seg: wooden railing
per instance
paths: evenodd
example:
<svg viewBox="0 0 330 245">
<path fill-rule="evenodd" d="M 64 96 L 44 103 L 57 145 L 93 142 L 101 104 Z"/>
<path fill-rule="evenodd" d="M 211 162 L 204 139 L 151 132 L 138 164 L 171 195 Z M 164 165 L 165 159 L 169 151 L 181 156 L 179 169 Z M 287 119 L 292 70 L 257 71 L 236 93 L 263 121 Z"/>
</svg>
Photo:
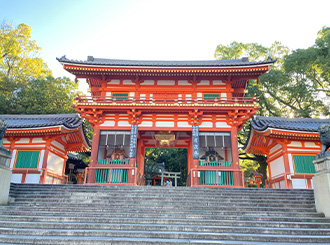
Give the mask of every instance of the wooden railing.
<svg viewBox="0 0 330 245">
<path fill-rule="evenodd" d="M 314 176 L 314 174 L 310 173 L 297 173 L 287 172 L 277 175 L 271 177 L 273 178 L 269 179 L 266 179 L 265 182 L 265 187 L 268 188 L 275 188 L 275 186 L 276 182 L 279 186 L 278 188 L 283 188 L 288 189 L 293 188 L 292 183 L 291 183 L 293 179 L 303 179 L 305 184 L 305 189 L 312 189 L 312 183 L 311 181 Z M 284 181 L 284 186 L 281 185 L 281 181 Z"/>
<path fill-rule="evenodd" d="M 197 168 L 192 169 L 188 175 L 187 182 L 187 186 L 201 186 L 224 187 L 244 187 L 244 175 L 242 170 L 237 169 L 233 169 L 229 167 L 214 168 L 210 167 L 205 167 L 201 166 Z"/>
<path fill-rule="evenodd" d="M 99 164 L 92 166 L 85 168 L 85 176 L 84 183 L 91 185 L 144 185 L 145 181 L 144 177 L 139 171 L 136 167 L 132 167 L 128 165 L 124 164 Z"/>
<path fill-rule="evenodd" d="M 166 104 L 174 106 L 180 106 L 192 104 L 196 105 L 211 104 L 219 104 L 219 106 L 227 104 L 237 104 L 252 105 L 257 101 L 257 97 L 226 97 L 222 98 L 216 97 L 209 97 L 205 98 L 201 97 L 174 97 L 170 96 L 166 97 L 157 97 L 159 96 L 151 97 L 129 97 L 131 96 L 121 98 L 117 96 L 77 96 L 75 99 L 77 104 L 78 103 L 90 104 L 95 103 L 103 103 L 108 105 L 111 104 L 126 105 L 153 104 L 160 106 Z"/>
<path fill-rule="evenodd" d="M 46 168 L 37 168 L 33 169 L 27 168 L 21 168 L 15 169 L 17 168 L 11 168 L 12 173 L 15 174 L 22 174 L 21 184 L 22 183 L 26 183 L 26 178 L 28 174 L 39 174 L 40 176 L 40 178 L 42 178 L 42 176 L 46 176 L 44 178 L 45 182 L 41 179 L 40 179 L 39 183 L 41 184 L 45 184 L 46 183 L 46 179 L 47 177 L 51 178 L 51 184 L 54 184 L 56 181 L 57 183 L 56 184 L 59 184 L 58 181 L 60 181 L 60 184 L 66 184 L 68 183 L 68 177 L 69 176 L 65 175 L 58 174 L 51 170 Z"/>
<path fill-rule="evenodd" d="M 227 167 L 232 167 L 232 161 L 212 161 L 200 160 L 200 166 L 212 166 Z"/>
<path fill-rule="evenodd" d="M 120 165 L 125 164 L 123 165 L 127 165 L 129 164 L 129 160 L 128 158 L 126 159 L 99 159 L 97 160 L 97 164 L 103 164 L 118 165 L 118 164 Z"/>
</svg>

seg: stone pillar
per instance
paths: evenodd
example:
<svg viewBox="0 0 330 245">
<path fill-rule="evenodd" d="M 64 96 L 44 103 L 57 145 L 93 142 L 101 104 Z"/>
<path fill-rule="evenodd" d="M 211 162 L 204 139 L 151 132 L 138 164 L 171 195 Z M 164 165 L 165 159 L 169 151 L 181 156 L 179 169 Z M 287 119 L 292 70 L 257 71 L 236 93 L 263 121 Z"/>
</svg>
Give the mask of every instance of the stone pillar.
<svg viewBox="0 0 330 245">
<path fill-rule="evenodd" d="M 314 190 L 315 203 L 317 212 L 322 213 L 326 216 L 324 217 L 330 218 L 330 151 L 322 153 L 321 153 L 317 155 L 316 156 L 314 161 L 313 161 L 315 168 L 315 175 L 312 180 L 313 180 Z"/>
<path fill-rule="evenodd" d="M 11 152 L 5 149 L 0 146 L 0 205 L 3 204 L 7 204 L 8 202 L 9 197 L 9 193 L 11 177 L 12 173 L 9 167 L 10 162 L 11 158 Z"/>
</svg>

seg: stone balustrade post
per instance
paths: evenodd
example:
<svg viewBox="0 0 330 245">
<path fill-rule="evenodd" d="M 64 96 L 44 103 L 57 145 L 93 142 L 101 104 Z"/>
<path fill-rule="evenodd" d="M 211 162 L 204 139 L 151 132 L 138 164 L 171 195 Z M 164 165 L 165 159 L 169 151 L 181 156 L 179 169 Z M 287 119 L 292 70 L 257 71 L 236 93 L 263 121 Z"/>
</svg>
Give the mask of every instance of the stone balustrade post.
<svg viewBox="0 0 330 245">
<path fill-rule="evenodd" d="M 313 161 L 315 168 L 315 175 L 313 178 L 314 193 L 315 201 L 316 208 L 317 212 L 322 213 L 326 216 L 324 217 L 330 218 L 330 151 L 326 151 L 328 152 L 323 152 L 317 155 L 316 156 L 314 161 Z"/>
</svg>

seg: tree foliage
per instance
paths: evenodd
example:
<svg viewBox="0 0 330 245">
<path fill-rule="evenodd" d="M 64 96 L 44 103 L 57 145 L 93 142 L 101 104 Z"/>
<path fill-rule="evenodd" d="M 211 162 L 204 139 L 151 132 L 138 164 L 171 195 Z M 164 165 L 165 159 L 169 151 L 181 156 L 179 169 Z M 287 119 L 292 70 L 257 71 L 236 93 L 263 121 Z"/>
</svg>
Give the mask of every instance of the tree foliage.
<svg viewBox="0 0 330 245">
<path fill-rule="evenodd" d="M 74 109 L 70 106 L 73 104 L 76 91 L 78 85 L 69 79 L 67 78 L 54 78 L 51 76 L 46 77 L 48 78 L 43 79 L 33 80 L 29 82 L 24 86 L 17 91 L 11 98 L 1 101 L 2 97 L 0 99 L 2 105 L 0 109 L 0 114 L 47 114 L 70 113 L 74 113 Z"/>
<path fill-rule="evenodd" d="M 71 113 L 75 111 L 71 107 L 71 105 L 78 86 L 67 78 L 54 78 L 51 72 L 41 58 L 37 57 L 41 48 L 37 45 L 36 41 L 31 40 L 31 34 L 32 28 L 25 24 L 19 24 L 16 28 L 10 23 L 3 22 L 0 27 L 0 105 L 0 114 L 42 114 Z"/>
<path fill-rule="evenodd" d="M 16 28 L 10 23 L 3 22 L 0 27 L 0 92 L 3 97 L 8 98 L 12 96 L 13 92 L 27 84 L 30 80 L 45 78 L 51 74 L 51 72 L 41 58 L 37 57 L 41 48 L 37 46 L 36 41 L 31 40 L 31 27 L 25 24 L 19 24 Z"/>
<path fill-rule="evenodd" d="M 261 108 L 257 113 L 264 116 L 299 117 L 306 117 L 310 118 L 330 115 L 329 99 L 330 91 L 330 27 L 324 27 L 319 32 L 314 46 L 304 49 L 299 49 L 291 51 L 279 42 L 274 42 L 269 48 L 255 43 L 244 43 L 234 42 L 227 46 L 222 45 L 218 45 L 215 51 L 215 58 L 220 59 L 237 59 L 245 56 L 249 57 L 250 61 L 264 60 L 269 56 L 277 61 L 269 72 L 260 77 L 260 82 L 253 80 L 248 85 L 248 96 L 252 96 L 256 95 L 259 99 L 259 103 Z M 251 160 L 257 161 L 260 165 L 259 172 L 266 173 L 266 160 L 264 156 L 251 156 L 242 151 L 240 153 L 241 162 Z M 247 123 L 239 134 L 239 142 L 244 146 L 248 133 Z"/>
</svg>

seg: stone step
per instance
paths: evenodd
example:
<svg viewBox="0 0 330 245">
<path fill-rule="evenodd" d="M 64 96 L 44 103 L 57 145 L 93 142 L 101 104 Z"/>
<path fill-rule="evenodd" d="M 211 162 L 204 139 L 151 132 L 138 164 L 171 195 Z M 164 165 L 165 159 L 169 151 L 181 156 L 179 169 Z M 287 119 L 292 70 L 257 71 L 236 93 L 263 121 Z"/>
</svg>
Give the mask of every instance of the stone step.
<svg viewBox="0 0 330 245">
<path fill-rule="evenodd" d="M 92 237 L 121 237 L 144 238 L 173 239 L 171 238 L 182 239 L 191 239 L 214 240 L 254 241 L 265 242 L 301 242 L 318 243 L 320 242 L 325 243 L 330 241 L 330 236 L 314 235 L 301 235 L 293 234 L 295 235 L 272 234 L 249 234 L 234 232 L 229 233 L 220 231 L 216 232 L 200 232 L 178 231 L 175 232 L 171 231 L 163 231 L 125 230 L 82 230 L 76 229 L 72 230 L 62 229 L 41 229 L 19 228 L 0 228 L 0 234 L 10 236 L 10 235 L 29 236 L 35 237 L 36 236 L 58 236 L 64 237 L 69 236 Z"/>
<path fill-rule="evenodd" d="M 71 192 L 76 191 L 86 192 L 105 191 L 119 191 L 126 192 L 130 190 L 137 192 L 146 192 L 151 193 L 153 192 L 158 193 L 159 191 L 179 193 L 187 193 L 191 192 L 198 193 L 203 193 L 207 192 L 211 194 L 214 193 L 251 193 L 249 194 L 258 193 L 262 194 L 271 193 L 275 194 L 280 193 L 283 195 L 297 194 L 304 195 L 304 194 L 313 195 L 313 190 L 299 189 L 267 189 L 245 188 L 230 188 L 200 187 L 162 187 L 152 186 L 154 187 L 146 186 L 124 186 L 102 185 L 57 185 L 53 188 L 52 185 L 42 184 L 44 185 L 34 184 L 16 184 L 14 188 L 13 186 L 10 191 L 20 192 L 28 190 L 29 191 L 41 191 L 56 192 L 58 191 L 63 192 L 67 191 Z"/>
<path fill-rule="evenodd" d="M 215 210 L 230 211 L 252 211 L 265 212 L 270 211 L 293 212 L 316 212 L 315 206 L 308 205 L 307 207 L 303 207 L 303 205 L 296 206 L 288 208 L 289 207 L 270 206 L 272 207 L 258 206 L 250 206 L 235 204 L 233 205 L 201 206 L 196 207 L 192 206 L 175 206 L 175 211 L 177 212 L 181 211 L 192 212 L 211 212 Z M 80 208 L 87 212 L 116 212 L 120 209 L 129 209 L 133 211 L 142 212 L 159 212 L 160 208 L 164 212 L 173 211 L 170 206 L 160 204 L 156 206 L 142 207 L 138 204 L 135 203 L 129 204 L 124 203 L 122 204 L 115 203 L 117 204 L 105 205 L 103 204 L 99 206 L 83 205 L 79 204 Z M 54 206 L 38 206 L 38 210 L 43 211 L 62 211 L 63 209 L 68 212 L 75 212 L 78 208 L 70 206 L 57 204 Z M 17 204 L 11 206 L 11 211 L 28 211 L 35 208 L 35 206 L 27 205 L 22 206 Z M 5 206 L 0 206 L 0 211 L 8 208 Z"/>
<path fill-rule="evenodd" d="M 274 227 L 281 228 L 279 227 L 288 228 L 307 228 L 330 229 L 330 219 L 318 218 L 287 218 L 286 220 L 277 218 L 273 218 L 262 220 L 248 219 L 223 219 L 219 220 L 211 219 L 202 219 L 168 218 L 164 218 L 160 217 L 154 218 L 125 217 L 105 217 L 101 218 L 97 217 L 78 217 L 56 216 L 34 216 L 28 215 L 24 216 L 16 215 L 0 215 L 0 221 L 13 221 L 18 223 L 21 222 L 42 222 L 65 223 L 71 223 L 75 222 L 84 223 L 108 223 L 131 224 L 164 224 L 175 225 L 173 224 L 182 225 L 204 225 L 208 226 L 217 225 L 258 227 Z"/>
<path fill-rule="evenodd" d="M 291 244 L 325 244 L 330 242 L 330 220 L 315 212 L 313 190 L 285 190 L 242 188 L 222 188 L 202 187 L 202 188 L 133 186 L 61 185 L 12 184 L 10 194 L 14 199 L 9 205 L 0 207 L 0 244 L 157 244 Z"/>
<path fill-rule="evenodd" d="M 0 228 L 24 228 L 28 227 L 30 229 L 47 229 L 88 230 L 126 230 L 149 231 L 171 231 L 175 232 L 177 231 L 200 232 L 226 232 L 233 233 L 237 232 L 242 233 L 267 234 L 302 235 L 315 235 L 330 236 L 330 229 L 310 228 L 301 228 L 291 229 L 293 228 L 255 227 L 229 226 L 219 224 L 206 226 L 207 225 L 192 225 L 184 224 L 186 225 L 164 224 L 135 224 L 101 223 L 69 223 L 33 222 L 24 222 L 2 221 L 0 224 Z"/>
<path fill-rule="evenodd" d="M 297 243 L 283 242 L 278 242 L 238 241 L 222 240 L 218 241 L 214 240 L 183 239 L 170 239 L 148 238 L 115 237 L 82 237 L 78 236 L 76 237 L 72 236 L 63 238 L 64 237 L 58 237 L 50 236 L 46 237 L 40 236 L 31 237 L 27 236 L 8 236 L 0 235 L 0 244 L 9 244 L 13 245 L 20 244 L 43 244 L 47 245 L 51 244 L 64 245 L 91 245 L 89 244 L 98 245 L 110 244 L 113 245 L 130 245 L 128 244 L 147 245 L 170 244 L 181 245 L 199 244 L 210 245 L 216 244 L 237 245 L 276 245 L 297 245 Z M 298 243 L 301 245 L 309 245 L 312 243 Z M 319 245 L 327 245 L 330 243 L 316 243 Z"/>
<path fill-rule="evenodd" d="M 238 193 L 236 194 L 221 194 L 209 195 L 205 193 L 201 195 L 194 193 L 187 194 L 169 193 L 154 193 L 156 194 L 148 193 L 133 193 L 122 192 L 124 193 L 116 192 L 97 192 L 91 193 L 77 192 L 72 193 L 61 193 L 61 198 L 72 198 L 95 197 L 101 199 L 106 199 L 110 197 L 115 198 L 135 198 L 140 199 L 147 198 L 151 198 L 155 199 L 160 198 L 166 198 L 177 199 L 184 198 L 193 199 L 193 197 L 200 199 L 226 199 L 233 198 L 238 199 L 243 197 L 249 200 L 258 201 L 257 197 L 252 195 L 247 195 L 241 196 L 243 195 Z M 17 198 L 54 198 L 55 194 L 53 193 L 33 193 L 27 192 L 30 194 L 24 193 L 14 195 Z M 262 195 L 263 198 L 267 198 L 267 200 L 287 200 L 289 197 L 278 194 L 276 195 Z M 306 196 L 295 195 L 290 197 L 290 200 L 301 200 L 301 199 L 314 201 L 314 197 L 312 195 Z"/>
<path fill-rule="evenodd" d="M 182 219 L 211 219 L 215 221 L 228 220 L 254 220 L 257 222 L 261 220 L 263 221 L 267 220 L 280 221 L 303 222 L 312 222 L 318 220 L 317 218 L 319 218 L 325 222 L 329 221 L 322 219 L 324 214 L 316 214 L 304 215 L 297 213 L 292 214 L 288 213 L 286 215 L 268 214 L 259 215 L 257 214 L 241 214 L 233 213 L 232 215 L 228 214 L 219 215 L 211 214 L 201 214 L 185 213 L 187 214 L 173 213 L 169 214 L 163 213 L 155 214 L 149 213 L 145 213 L 121 212 L 110 214 L 112 213 L 94 213 L 74 212 L 76 213 L 68 212 L 41 212 L 35 211 L 17 212 L 8 210 L 10 211 L 1 212 L 2 215 L 15 215 L 24 216 L 28 215 L 41 216 L 49 216 L 47 217 L 56 216 L 61 217 L 65 216 L 76 217 L 88 217 L 92 218 L 96 217 L 101 218 L 113 217 L 120 218 L 134 217 L 143 219 L 144 218 L 168 218 L 173 219 L 177 218 Z"/>
</svg>

